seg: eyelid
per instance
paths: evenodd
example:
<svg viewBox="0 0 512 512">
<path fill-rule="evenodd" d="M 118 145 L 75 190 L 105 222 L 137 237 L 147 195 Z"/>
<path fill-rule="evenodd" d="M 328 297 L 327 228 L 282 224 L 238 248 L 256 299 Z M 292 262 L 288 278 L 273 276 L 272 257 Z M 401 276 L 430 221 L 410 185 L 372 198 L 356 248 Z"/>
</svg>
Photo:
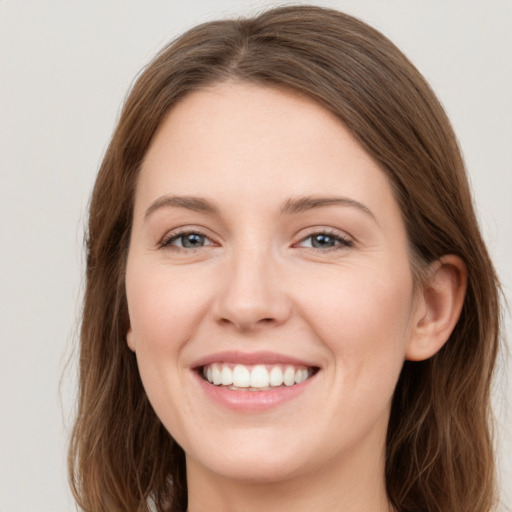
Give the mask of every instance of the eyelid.
<svg viewBox="0 0 512 512">
<path fill-rule="evenodd" d="M 317 252 L 324 252 L 351 247 L 355 245 L 353 238 L 338 230 L 331 228 L 326 228 L 318 227 L 316 228 L 312 228 L 308 233 L 303 235 L 300 239 L 294 246 L 296 246 L 302 243 L 306 240 L 316 235 L 325 235 L 329 236 L 333 238 L 339 242 L 339 244 L 333 247 L 322 248 L 308 247 L 304 247 L 307 249 L 311 249 Z"/>
<path fill-rule="evenodd" d="M 208 247 L 219 245 L 203 228 L 187 227 L 177 228 L 166 233 L 162 239 L 158 243 L 158 248 L 171 248 L 176 251 L 196 251 Z M 310 228 L 307 233 L 302 235 L 298 242 L 294 243 L 292 247 L 300 247 L 302 243 L 316 235 L 326 235 L 338 242 L 335 246 L 322 248 L 314 247 L 302 247 L 317 252 L 327 252 L 355 246 L 353 238 L 340 231 L 333 228 L 317 227 L 315 228 Z M 202 246 L 194 248 L 185 247 L 181 247 L 177 245 L 172 245 L 171 242 L 187 235 L 197 235 L 205 238 L 210 242 Z"/>
<path fill-rule="evenodd" d="M 177 228 L 166 233 L 162 239 L 158 243 L 158 247 L 163 249 L 168 248 L 172 248 L 172 250 L 180 251 L 192 251 L 216 245 L 218 245 L 211 236 L 206 233 L 203 229 L 191 227 L 184 227 L 180 228 Z M 203 246 L 195 248 L 189 248 L 172 245 L 170 242 L 184 236 L 193 234 L 198 235 L 207 239 L 211 242 Z"/>
</svg>

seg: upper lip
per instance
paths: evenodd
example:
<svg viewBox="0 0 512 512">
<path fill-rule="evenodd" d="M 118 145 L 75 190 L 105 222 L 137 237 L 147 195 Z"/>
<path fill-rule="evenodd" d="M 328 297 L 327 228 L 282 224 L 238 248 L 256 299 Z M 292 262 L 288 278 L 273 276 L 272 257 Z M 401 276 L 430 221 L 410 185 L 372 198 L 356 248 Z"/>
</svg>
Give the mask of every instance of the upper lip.
<svg viewBox="0 0 512 512">
<path fill-rule="evenodd" d="M 205 356 L 195 361 L 191 366 L 194 368 L 202 367 L 214 363 L 219 362 L 248 365 L 263 364 L 288 364 L 296 366 L 314 367 L 318 366 L 308 361 L 306 361 L 296 357 L 267 351 L 250 352 L 230 351 L 222 351 Z"/>
</svg>

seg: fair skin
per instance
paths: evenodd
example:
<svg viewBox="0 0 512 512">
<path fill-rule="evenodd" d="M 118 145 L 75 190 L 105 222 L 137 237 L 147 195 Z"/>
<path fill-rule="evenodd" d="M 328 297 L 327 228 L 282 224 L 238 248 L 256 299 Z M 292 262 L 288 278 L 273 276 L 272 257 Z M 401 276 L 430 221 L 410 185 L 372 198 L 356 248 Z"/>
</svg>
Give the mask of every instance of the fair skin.
<svg viewBox="0 0 512 512">
<path fill-rule="evenodd" d="M 243 83 L 224 83 L 187 95 L 165 118 L 149 148 L 138 180 L 126 278 L 130 323 L 126 341 L 136 355 L 143 384 L 157 415 L 186 453 L 189 511 L 301 511 L 389 512 L 384 479 L 385 436 L 393 391 L 405 359 L 423 360 L 436 353 L 448 337 L 458 317 L 464 293 L 465 267 L 455 256 L 446 256 L 431 268 L 429 286 L 420 290 L 414 286 L 404 222 L 385 175 L 339 120 L 318 104 L 295 94 Z M 237 366 L 249 374 L 258 366 L 264 382 L 252 380 L 248 388 L 209 382 L 215 369 L 229 373 Z M 274 367 L 305 372 L 298 384 L 269 385 L 268 378 Z"/>
</svg>

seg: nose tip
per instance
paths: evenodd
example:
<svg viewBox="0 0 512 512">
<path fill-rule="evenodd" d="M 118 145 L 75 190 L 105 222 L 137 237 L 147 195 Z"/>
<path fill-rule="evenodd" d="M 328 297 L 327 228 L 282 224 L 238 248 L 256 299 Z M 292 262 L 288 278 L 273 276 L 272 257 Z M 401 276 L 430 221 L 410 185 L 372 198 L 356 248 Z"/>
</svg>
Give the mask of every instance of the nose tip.
<svg viewBox="0 0 512 512">
<path fill-rule="evenodd" d="M 270 269 L 270 265 L 259 262 L 258 264 L 246 265 L 239 265 L 226 272 L 226 277 L 219 290 L 216 303 L 216 317 L 218 322 L 225 326 L 231 326 L 242 332 L 247 332 L 281 325 L 290 317 L 291 305 L 285 289 L 282 285 L 282 280 L 275 269 Z"/>
<path fill-rule="evenodd" d="M 268 311 L 260 314 L 255 308 L 248 308 L 238 307 L 236 311 L 235 310 L 225 311 L 225 314 L 218 319 L 220 323 L 226 326 L 230 325 L 242 332 L 248 332 L 262 328 L 276 326 L 281 324 L 284 322 L 279 319 L 279 315 L 275 314 L 273 317 L 263 315 L 268 315 Z"/>
</svg>

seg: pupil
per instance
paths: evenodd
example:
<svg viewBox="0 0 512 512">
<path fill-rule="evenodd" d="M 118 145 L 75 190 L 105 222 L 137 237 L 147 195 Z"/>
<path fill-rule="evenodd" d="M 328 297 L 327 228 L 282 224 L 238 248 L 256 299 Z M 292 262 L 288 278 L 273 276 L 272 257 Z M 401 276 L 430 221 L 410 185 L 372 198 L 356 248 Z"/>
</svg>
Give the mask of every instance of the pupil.
<svg viewBox="0 0 512 512">
<path fill-rule="evenodd" d="M 185 237 L 184 238 L 184 247 L 195 247 L 201 244 L 203 237 L 202 235 L 194 234 L 190 234 Z"/>
<path fill-rule="evenodd" d="M 319 234 L 313 237 L 313 246 L 316 247 L 324 247 L 329 246 L 330 248 L 333 244 L 334 240 L 331 236 L 323 234 Z"/>
</svg>

